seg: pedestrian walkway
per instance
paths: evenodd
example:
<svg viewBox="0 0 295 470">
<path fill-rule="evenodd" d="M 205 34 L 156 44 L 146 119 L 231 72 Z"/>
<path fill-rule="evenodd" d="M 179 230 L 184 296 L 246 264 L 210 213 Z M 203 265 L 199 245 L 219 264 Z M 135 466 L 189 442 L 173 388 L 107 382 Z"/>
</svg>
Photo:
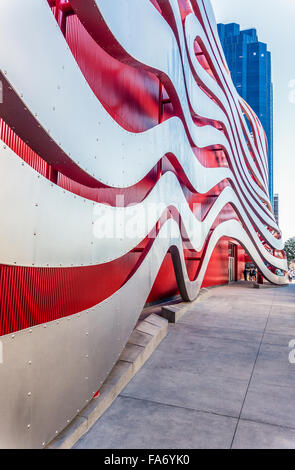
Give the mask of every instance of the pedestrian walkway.
<svg viewBox="0 0 295 470">
<path fill-rule="evenodd" d="M 100 419 L 76 444 L 74 448 L 166 448 L 295 448 L 295 365 L 289 362 L 289 343 L 295 336 L 295 285 L 280 288 L 269 286 L 254 290 L 251 283 L 239 283 L 213 289 L 211 297 L 193 306 L 176 325 L 169 325 L 169 333 L 149 360 Z"/>
</svg>

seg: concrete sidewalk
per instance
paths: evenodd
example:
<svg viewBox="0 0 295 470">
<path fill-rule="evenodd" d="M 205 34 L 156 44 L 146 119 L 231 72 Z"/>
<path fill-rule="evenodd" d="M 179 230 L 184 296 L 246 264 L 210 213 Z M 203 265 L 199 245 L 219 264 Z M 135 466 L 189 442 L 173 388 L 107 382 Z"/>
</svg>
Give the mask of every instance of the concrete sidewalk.
<svg viewBox="0 0 295 470">
<path fill-rule="evenodd" d="M 278 288 L 269 286 L 253 290 L 251 283 L 239 283 L 214 289 L 210 298 L 197 304 L 185 314 L 179 323 L 169 326 L 169 333 L 153 355 L 105 413 L 77 443 L 74 448 L 167 448 L 295 448 L 295 364 L 289 364 L 289 342 L 295 338 L 295 285 Z"/>
</svg>

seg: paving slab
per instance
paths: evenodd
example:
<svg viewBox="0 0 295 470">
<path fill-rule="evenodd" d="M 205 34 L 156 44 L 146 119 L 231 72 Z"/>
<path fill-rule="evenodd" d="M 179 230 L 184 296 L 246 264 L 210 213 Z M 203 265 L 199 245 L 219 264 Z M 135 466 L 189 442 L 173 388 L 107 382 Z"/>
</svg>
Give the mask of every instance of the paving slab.
<svg viewBox="0 0 295 470">
<path fill-rule="evenodd" d="M 242 419 L 260 422 L 268 424 L 277 425 L 288 427 L 295 429 L 295 387 L 287 387 L 266 383 L 256 379 L 254 379 L 248 390 L 241 416 Z M 295 380 L 295 367 L 294 369 L 294 382 Z"/>
<path fill-rule="evenodd" d="M 166 319 L 171 323 L 175 323 L 179 322 L 182 317 L 184 316 L 187 311 L 194 309 L 197 304 L 205 300 L 211 296 L 212 290 L 205 289 L 201 289 L 198 297 L 195 301 L 191 303 L 187 302 L 180 302 L 163 306 L 159 314 L 162 317 Z"/>
<path fill-rule="evenodd" d="M 92 428 L 90 432 L 86 433 L 75 446 L 76 449 L 108 448 L 113 449 L 139 449 L 143 448 L 154 449 L 205 449 L 230 448 L 232 435 L 236 425 L 237 419 L 220 416 L 210 413 L 200 412 L 183 408 L 120 396 L 113 405 Z"/>
<path fill-rule="evenodd" d="M 234 305 L 228 306 L 222 301 L 213 309 L 209 307 L 209 309 L 205 308 L 201 309 L 200 306 L 186 314 L 181 320 L 181 323 L 193 324 L 202 327 L 229 328 L 244 331 L 244 330 L 262 332 L 264 331 L 269 313 L 269 305 L 256 305 L 252 306 L 248 304 L 246 312 L 242 301 L 239 299 L 235 301 Z M 218 306 L 222 304 L 222 309 Z"/>
<path fill-rule="evenodd" d="M 203 326 L 199 325 L 196 321 L 193 323 L 183 318 L 179 324 L 188 326 L 192 330 L 193 330 L 196 336 L 201 336 L 214 339 L 222 339 L 241 341 L 246 343 L 250 342 L 259 344 L 261 340 L 262 331 L 246 330 L 241 330 L 229 327 L 225 328 L 223 327 L 207 326 Z M 279 345 L 284 340 L 283 344 L 286 344 L 285 337 L 280 339 Z M 272 337 L 268 339 L 271 341 Z"/>
<path fill-rule="evenodd" d="M 159 347 L 157 353 L 152 356 L 146 365 L 146 369 L 166 368 L 170 368 L 191 373 L 211 375 L 212 377 L 221 376 L 230 378 L 245 379 L 249 379 L 258 350 L 259 346 L 258 341 L 251 342 L 239 341 L 228 338 L 215 338 L 203 336 L 199 336 L 194 328 L 184 324 L 179 324 L 170 328 L 166 339 Z"/>
<path fill-rule="evenodd" d="M 232 448 L 237 449 L 295 449 L 295 430 L 279 426 L 272 425 L 242 420 L 240 420 Z"/>
<path fill-rule="evenodd" d="M 285 313 L 285 309 L 283 312 L 276 311 L 276 313 L 272 313 L 270 316 L 266 331 L 266 333 L 284 334 L 292 336 L 294 339 L 295 335 L 295 312 Z"/>
<path fill-rule="evenodd" d="M 262 344 L 252 378 L 252 383 L 257 386 L 259 383 L 270 384 L 288 387 L 295 387 L 295 370 L 294 365 L 289 362 L 289 344 L 290 336 L 284 345 Z"/>
<path fill-rule="evenodd" d="M 242 406 L 248 383 L 247 380 L 241 380 L 223 376 L 216 376 L 200 374 L 196 374 L 171 368 L 164 368 L 150 367 L 138 373 L 130 382 L 126 388 L 122 391 L 121 396 L 128 397 L 132 397 L 149 401 L 192 409 L 199 411 L 204 411 L 232 417 L 238 417 Z"/>
<path fill-rule="evenodd" d="M 270 333 L 269 334 L 267 329 L 266 331 L 263 338 L 263 344 L 269 344 L 283 346 L 285 347 L 289 343 L 291 339 L 295 338 L 295 336 L 291 334 L 290 333 L 290 332 L 283 334 L 285 333 L 274 333 L 276 332 Z"/>
</svg>

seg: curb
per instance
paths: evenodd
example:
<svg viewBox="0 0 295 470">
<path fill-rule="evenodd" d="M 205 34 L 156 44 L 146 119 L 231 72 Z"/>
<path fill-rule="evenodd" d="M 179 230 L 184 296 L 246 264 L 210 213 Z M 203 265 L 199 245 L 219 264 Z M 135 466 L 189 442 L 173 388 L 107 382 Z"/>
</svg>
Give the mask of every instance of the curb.
<svg viewBox="0 0 295 470">
<path fill-rule="evenodd" d="M 159 314 L 162 317 L 166 319 L 170 323 L 178 323 L 185 313 L 189 310 L 196 304 L 201 301 L 202 301 L 211 296 L 212 293 L 208 289 L 202 288 L 200 291 L 199 295 L 195 301 L 191 302 L 181 302 L 176 304 L 168 305 L 164 306 Z"/>
<path fill-rule="evenodd" d="M 74 445 L 92 426 L 110 406 L 120 393 L 148 359 L 167 334 L 168 330 L 168 321 L 156 314 L 152 314 L 138 323 L 131 335 L 126 346 L 117 362 L 101 388 L 99 396 L 93 399 L 57 437 L 47 445 L 46 449 L 71 449 Z"/>
</svg>

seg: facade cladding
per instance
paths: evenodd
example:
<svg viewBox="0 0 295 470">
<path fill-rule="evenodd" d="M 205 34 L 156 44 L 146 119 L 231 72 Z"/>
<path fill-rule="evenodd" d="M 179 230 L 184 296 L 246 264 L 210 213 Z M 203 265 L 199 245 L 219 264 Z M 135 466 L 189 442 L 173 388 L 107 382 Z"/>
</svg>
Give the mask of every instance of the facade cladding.
<svg viewBox="0 0 295 470">
<path fill-rule="evenodd" d="M 267 45 L 259 41 L 256 29 L 241 30 L 239 24 L 233 23 L 228 24 L 218 24 L 218 31 L 231 74 L 233 82 L 242 98 L 245 99 L 259 117 L 267 136 L 269 151 L 269 189 L 270 199 L 273 205 L 273 102 L 273 88 L 271 72 L 271 54 L 267 49 Z"/>
<path fill-rule="evenodd" d="M 274 206 L 273 204 L 275 218 L 278 225 L 279 225 L 279 194 L 274 194 Z"/>
<path fill-rule="evenodd" d="M 265 133 L 258 119 L 237 92 L 226 67 L 215 21 L 209 0 L 174 1 L 170 0 L 34 0 L 9 0 L 1 3 L 0 28 L 0 60 L 4 102 L 0 106 L 0 199 L 1 214 L 0 235 L 0 343 L 3 347 L 4 361 L 0 366 L 0 448 L 42 448 L 74 419 L 102 386 L 124 349 L 145 305 L 181 295 L 184 302 L 196 299 L 201 288 L 242 280 L 245 260 L 253 261 L 262 275 L 273 284 L 284 284 L 288 280 L 276 270 L 287 271 L 282 239 L 269 200 Z M 253 135 L 252 139 L 243 117 L 246 113 Z"/>
</svg>

